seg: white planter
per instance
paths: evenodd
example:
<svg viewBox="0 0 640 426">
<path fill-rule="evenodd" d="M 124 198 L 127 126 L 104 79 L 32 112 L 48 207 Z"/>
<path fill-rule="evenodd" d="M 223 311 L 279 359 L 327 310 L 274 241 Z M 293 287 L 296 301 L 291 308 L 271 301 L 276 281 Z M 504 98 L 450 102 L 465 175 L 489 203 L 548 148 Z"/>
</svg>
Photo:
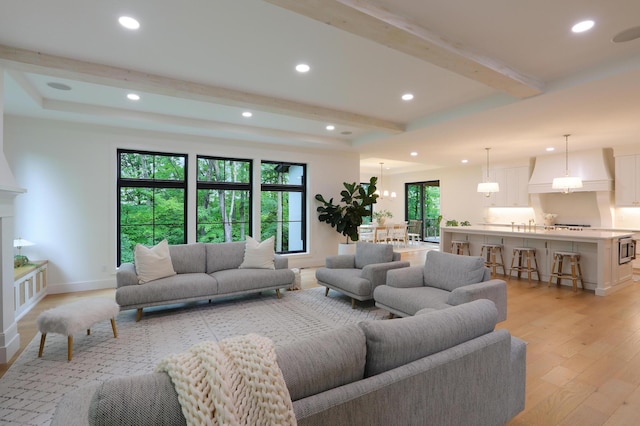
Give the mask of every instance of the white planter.
<svg viewBox="0 0 640 426">
<path fill-rule="evenodd" d="M 348 244 L 344 243 L 340 243 L 338 249 L 338 253 L 339 255 L 344 254 L 355 254 L 356 252 L 356 244 L 354 243 Z"/>
</svg>

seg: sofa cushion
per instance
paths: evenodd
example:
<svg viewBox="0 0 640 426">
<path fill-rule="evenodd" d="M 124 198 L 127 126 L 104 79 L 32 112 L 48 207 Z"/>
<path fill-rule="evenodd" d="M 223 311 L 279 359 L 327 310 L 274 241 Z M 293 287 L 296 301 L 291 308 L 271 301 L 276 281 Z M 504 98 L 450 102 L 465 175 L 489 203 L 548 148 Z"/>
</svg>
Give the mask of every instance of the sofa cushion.
<svg viewBox="0 0 640 426">
<path fill-rule="evenodd" d="M 246 242 L 243 241 L 239 242 L 217 243 L 209 243 L 205 244 L 207 256 L 207 266 L 206 273 L 210 274 L 217 271 L 231 269 L 238 269 L 244 258 L 245 246 Z"/>
<path fill-rule="evenodd" d="M 200 243 L 195 243 L 193 244 L 182 244 L 169 246 L 169 249 L 174 270 L 177 274 L 188 273 L 206 273 L 206 249 L 204 244 Z"/>
<path fill-rule="evenodd" d="M 390 262 L 393 260 L 393 246 L 389 244 L 379 244 L 363 242 L 358 242 L 356 247 L 355 264 L 355 268 L 361 269 L 366 265 L 379 263 Z"/>
<path fill-rule="evenodd" d="M 293 271 L 289 269 L 272 270 L 256 269 L 236 269 L 234 270 L 224 270 L 215 272 L 209 275 L 217 281 L 219 294 L 239 294 L 251 292 L 254 293 L 263 288 L 289 287 L 295 281 L 295 275 Z"/>
<path fill-rule="evenodd" d="M 176 274 L 172 264 L 168 243 L 166 238 L 156 245 L 150 248 L 137 243 L 134 249 L 134 260 L 139 283 L 141 284 L 161 278 Z"/>
<path fill-rule="evenodd" d="M 275 239 L 273 236 L 261 242 L 259 242 L 251 236 L 247 236 L 246 239 L 245 249 L 243 261 L 239 267 L 241 269 L 275 269 L 274 262 L 275 253 L 274 244 Z"/>
<path fill-rule="evenodd" d="M 451 293 L 445 290 L 431 287 L 422 287 L 398 288 L 385 285 L 376 287 L 374 291 L 374 298 L 376 302 L 398 311 L 405 313 L 407 315 L 414 315 L 423 308 L 442 309 L 450 308 L 452 305 L 447 303 L 449 297 Z"/>
<path fill-rule="evenodd" d="M 283 375 L 292 400 L 293 401 L 363 379 L 366 357 L 366 349 L 364 333 L 357 325 L 350 325 L 324 333 L 300 342 L 292 343 L 276 349 L 277 361 Z"/>
<path fill-rule="evenodd" d="M 166 304 L 176 301 L 202 298 L 219 293 L 216 280 L 207 274 L 197 273 L 185 273 L 159 279 L 148 283 L 142 286 L 127 286 L 118 288 L 116 295 L 116 302 L 123 308 L 130 306 L 150 305 L 163 303 Z"/>
<path fill-rule="evenodd" d="M 493 331 L 497 320 L 497 310 L 493 302 L 485 299 L 481 299 L 472 302 L 442 310 L 427 313 L 423 315 L 383 321 L 367 321 L 359 323 L 365 334 L 367 342 L 367 348 L 365 376 L 369 377 L 384 372 L 459 344 Z"/>
<path fill-rule="evenodd" d="M 361 276 L 362 272 L 360 269 L 341 269 L 319 268 L 316 271 L 316 278 L 319 282 L 320 285 L 326 284 L 333 286 L 350 293 L 362 296 L 367 296 L 371 295 L 372 289 L 372 285 L 369 280 Z"/>
<path fill-rule="evenodd" d="M 424 285 L 450 291 L 462 286 L 481 282 L 486 271 L 483 258 L 478 256 L 463 256 L 431 250 L 427 252 L 424 268 Z"/>
</svg>

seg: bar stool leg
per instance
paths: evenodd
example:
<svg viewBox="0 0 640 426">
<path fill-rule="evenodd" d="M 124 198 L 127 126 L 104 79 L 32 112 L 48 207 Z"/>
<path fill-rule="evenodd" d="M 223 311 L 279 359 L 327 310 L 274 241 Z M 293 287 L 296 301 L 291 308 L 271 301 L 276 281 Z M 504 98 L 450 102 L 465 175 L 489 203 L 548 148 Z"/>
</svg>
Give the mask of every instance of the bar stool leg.
<svg viewBox="0 0 640 426">
<path fill-rule="evenodd" d="M 552 280 L 554 276 L 554 274 L 556 274 L 557 256 L 554 255 L 554 257 L 550 275 L 549 277 L 548 286 L 549 288 L 552 284 Z M 556 283 L 558 282 L 558 278 L 556 276 Z"/>
<path fill-rule="evenodd" d="M 580 257 L 578 257 L 577 269 L 578 269 L 580 283 L 581 283 L 583 291 L 585 289 L 584 285 L 583 276 L 582 274 L 580 262 L 579 263 Z"/>
<path fill-rule="evenodd" d="M 577 293 L 577 288 L 576 261 L 575 257 L 571 257 L 571 269 L 572 281 L 573 291 Z"/>
<path fill-rule="evenodd" d="M 533 254 L 533 258 L 535 267 L 535 271 L 537 275 L 537 280 L 540 281 L 541 281 L 540 276 L 537 259 L 536 252 L 534 249 Z"/>
<path fill-rule="evenodd" d="M 510 265 L 510 269 L 509 276 L 511 276 L 514 268 L 514 262 L 515 262 L 518 251 L 519 250 L 514 249 L 513 252 L 512 260 Z"/>
</svg>

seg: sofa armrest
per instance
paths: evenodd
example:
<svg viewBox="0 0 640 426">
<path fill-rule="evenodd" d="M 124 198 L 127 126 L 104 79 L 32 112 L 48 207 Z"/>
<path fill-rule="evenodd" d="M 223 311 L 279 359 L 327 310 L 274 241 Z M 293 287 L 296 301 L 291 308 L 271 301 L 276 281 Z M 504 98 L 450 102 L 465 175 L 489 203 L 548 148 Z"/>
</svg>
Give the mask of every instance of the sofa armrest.
<svg viewBox="0 0 640 426">
<path fill-rule="evenodd" d="M 452 291 L 448 299 L 447 303 L 451 305 L 458 305 L 479 299 L 488 299 L 494 302 L 498 311 L 498 323 L 507 319 L 507 290 L 505 280 L 495 279 L 488 281 L 459 287 Z"/>
<path fill-rule="evenodd" d="M 288 269 L 288 257 L 282 255 L 276 254 L 275 253 L 274 261 L 274 265 L 275 269 Z"/>
<path fill-rule="evenodd" d="M 355 268 L 355 255 L 347 254 L 343 255 L 327 256 L 325 263 L 325 267 L 331 269 L 342 269 Z"/>
<path fill-rule="evenodd" d="M 133 285 L 138 285 L 139 282 L 134 263 L 122 263 L 118 269 L 116 275 L 117 288 Z"/>
<path fill-rule="evenodd" d="M 411 264 L 407 261 L 391 261 L 393 262 L 388 262 L 366 265 L 362 270 L 361 276 L 369 280 L 372 284 L 372 292 L 377 286 L 386 284 L 387 278 L 387 272 L 391 270 L 408 268 Z"/>
<path fill-rule="evenodd" d="M 391 271 L 387 274 L 387 280 L 386 285 L 398 288 L 403 288 L 420 287 L 424 285 L 423 270 L 425 269 L 421 266 L 411 266 L 413 267 L 404 268 Z"/>
</svg>

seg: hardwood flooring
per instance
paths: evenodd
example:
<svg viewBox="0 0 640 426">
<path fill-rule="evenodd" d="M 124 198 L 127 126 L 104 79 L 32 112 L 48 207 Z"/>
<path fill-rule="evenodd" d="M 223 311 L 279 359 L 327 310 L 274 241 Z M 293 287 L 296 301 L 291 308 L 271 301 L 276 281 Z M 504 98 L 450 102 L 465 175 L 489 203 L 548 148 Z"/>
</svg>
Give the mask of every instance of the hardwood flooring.
<svg viewBox="0 0 640 426">
<path fill-rule="evenodd" d="M 496 327 L 510 330 L 511 334 L 527 341 L 526 409 L 510 422 L 509 426 L 530 425 L 634 425 L 640 423 L 640 283 L 636 282 L 631 286 L 605 297 L 595 296 L 593 292 L 580 290 L 574 294 L 570 288 L 548 288 L 546 284 L 508 278 L 508 319 Z M 114 289 L 48 296 L 18 322 L 18 330 L 21 336 L 21 352 L 37 333 L 35 318 L 43 310 L 82 298 L 113 295 Z M 425 250 L 404 250 L 401 255 L 403 260 L 409 260 L 413 266 L 424 263 Z M 317 286 L 314 267 L 301 270 L 303 289 Z M 8 368 L 10 364 L 0 365 L 0 378 Z"/>
</svg>

